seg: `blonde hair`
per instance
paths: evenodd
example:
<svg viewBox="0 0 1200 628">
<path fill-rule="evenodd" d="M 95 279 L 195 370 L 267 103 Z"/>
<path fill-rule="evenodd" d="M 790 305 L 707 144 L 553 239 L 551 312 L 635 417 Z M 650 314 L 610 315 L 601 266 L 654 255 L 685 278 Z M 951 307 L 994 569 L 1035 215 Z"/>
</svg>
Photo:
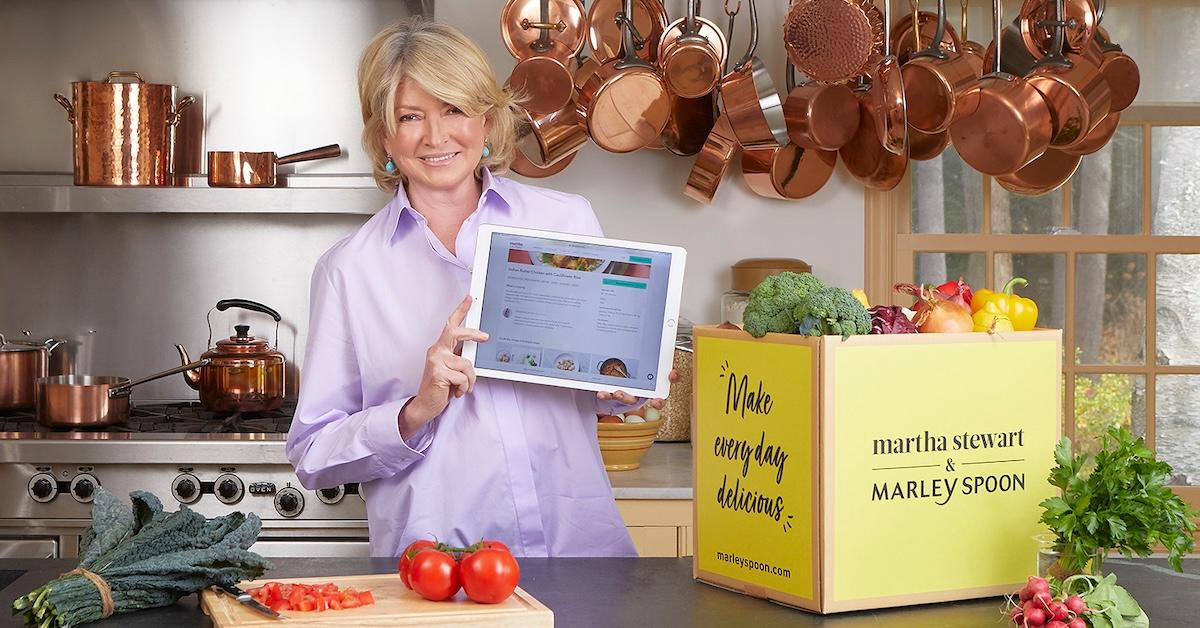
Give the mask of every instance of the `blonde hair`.
<svg viewBox="0 0 1200 628">
<path fill-rule="evenodd" d="M 400 19 L 379 32 L 364 50 L 358 69 L 359 98 L 364 125 L 362 136 L 363 146 L 372 163 L 374 178 L 380 188 L 393 193 L 404 180 L 399 170 L 387 172 L 384 164 L 389 160 L 383 140 L 396 131 L 395 98 L 398 87 L 405 80 L 411 80 L 435 97 L 458 108 L 471 117 L 484 116 L 488 129 L 487 145 L 491 154 L 481 160 L 481 165 L 497 173 L 506 172 L 515 154 L 519 123 L 517 99 L 510 90 L 499 84 L 482 50 L 470 39 L 454 27 L 422 17 Z"/>
</svg>

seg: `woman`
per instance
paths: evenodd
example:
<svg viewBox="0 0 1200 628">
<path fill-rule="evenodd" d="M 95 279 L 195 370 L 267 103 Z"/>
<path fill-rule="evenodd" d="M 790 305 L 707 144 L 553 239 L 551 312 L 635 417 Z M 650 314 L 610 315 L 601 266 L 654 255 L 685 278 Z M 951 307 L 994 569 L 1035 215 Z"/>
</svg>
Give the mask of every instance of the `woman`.
<svg viewBox="0 0 1200 628">
<path fill-rule="evenodd" d="M 486 342 L 488 334 L 464 327 L 477 230 L 484 222 L 599 236 L 601 228 L 587 201 L 578 196 L 529 186 L 491 174 L 505 168 L 516 150 L 515 97 L 498 84 L 481 49 L 454 28 L 418 18 L 388 26 L 366 47 L 359 69 L 359 94 L 364 123 L 363 142 L 379 185 L 396 196 L 361 228 L 332 247 L 316 264 L 312 277 L 310 319 L 303 384 L 286 449 L 302 484 L 309 490 L 357 481 L 366 495 L 372 555 L 397 557 L 410 541 L 431 536 L 461 547 L 487 537 L 504 541 L 519 556 L 631 556 L 637 554 L 616 508 L 595 438 L 595 414 L 624 410 L 638 400 L 625 393 L 601 394 L 475 377 L 470 363 L 459 355 L 462 341 Z"/>
</svg>

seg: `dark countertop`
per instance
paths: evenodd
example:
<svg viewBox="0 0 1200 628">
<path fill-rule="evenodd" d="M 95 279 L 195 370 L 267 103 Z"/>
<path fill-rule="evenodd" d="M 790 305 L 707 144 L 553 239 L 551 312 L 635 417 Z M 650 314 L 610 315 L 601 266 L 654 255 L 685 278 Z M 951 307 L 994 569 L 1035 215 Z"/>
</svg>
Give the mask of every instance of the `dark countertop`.
<svg viewBox="0 0 1200 628">
<path fill-rule="evenodd" d="M 999 598 L 822 616 L 788 608 L 691 580 L 691 558 L 521 559 L 522 575 L 521 586 L 554 611 L 556 626 L 572 628 L 598 626 L 652 626 L 656 628 L 679 626 L 821 626 L 886 628 L 1004 626 Z M 1105 564 L 1142 605 L 1156 628 L 1194 626 L 1200 614 L 1200 557 L 1184 560 L 1185 574 L 1171 572 L 1163 559 L 1130 560 L 1110 559 Z M 393 559 L 276 559 L 268 578 L 385 573 L 395 570 Z M 76 565 L 71 559 L 22 560 L 0 558 L 0 570 L 28 570 L 19 580 L 0 591 L 0 627 L 21 625 L 7 612 L 12 600 Z M 170 626 L 179 628 L 211 625 L 192 594 L 172 606 L 123 615 L 92 625 L 136 628 Z"/>
</svg>

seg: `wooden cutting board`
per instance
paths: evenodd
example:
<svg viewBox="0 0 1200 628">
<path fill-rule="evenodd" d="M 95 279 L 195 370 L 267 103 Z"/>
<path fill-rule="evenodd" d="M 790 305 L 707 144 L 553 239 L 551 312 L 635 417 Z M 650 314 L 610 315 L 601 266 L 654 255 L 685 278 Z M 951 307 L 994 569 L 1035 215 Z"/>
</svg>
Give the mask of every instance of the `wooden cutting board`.
<svg viewBox="0 0 1200 628">
<path fill-rule="evenodd" d="M 203 590 L 200 597 L 202 610 L 210 616 L 215 628 L 244 627 L 262 628 L 266 627 L 351 626 L 476 626 L 526 628 L 553 627 L 553 612 L 519 587 L 508 600 L 498 604 L 481 604 L 470 601 L 461 590 L 451 601 L 432 602 L 405 588 L 398 575 L 390 573 L 358 576 L 329 576 L 317 578 L 273 579 L 242 583 L 241 588 L 248 590 L 269 581 L 312 584 L 333 582 L 337 587 L 371 591 L 376 604 L 360 608 L 318 612 L 284 611 L 285 621 L 281 622 L 247 608 L 231 597 L 213 590 Z"/>
</svg>

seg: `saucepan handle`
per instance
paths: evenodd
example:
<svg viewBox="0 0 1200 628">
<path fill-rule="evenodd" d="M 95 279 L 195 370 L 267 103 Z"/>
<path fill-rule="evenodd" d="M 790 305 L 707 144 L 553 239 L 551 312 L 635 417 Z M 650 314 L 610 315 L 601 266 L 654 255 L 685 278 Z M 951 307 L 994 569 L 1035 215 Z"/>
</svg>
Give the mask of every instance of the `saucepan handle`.
<svg viewBox="0 0 1200 628">
<path fill-rule="evenodd" d="M 132 387 L 151 381 L 197 368 L 204 367 L 211 363 L 211 358 L 206 358 L 180 366 L 179 366 L 116 386 L 108 389 L 108 398 L 127 396 Z"/>
<path fill-rule="evenodd" d="M 279 165 L 311 160 L 315 160 L 338 157 L 342 155 L 342 150 L 339 144 L 335 144 L 309 150 L 280 157 L 276 159 L 276 164 Z"/>
</svg>

